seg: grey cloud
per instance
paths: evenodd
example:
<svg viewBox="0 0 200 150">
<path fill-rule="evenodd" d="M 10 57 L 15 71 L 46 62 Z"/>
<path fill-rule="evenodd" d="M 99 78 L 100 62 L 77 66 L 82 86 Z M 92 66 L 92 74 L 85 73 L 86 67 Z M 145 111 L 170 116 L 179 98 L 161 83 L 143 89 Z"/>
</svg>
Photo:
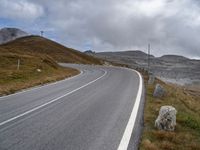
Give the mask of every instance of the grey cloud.
<svg viewBox="0 0 200 150">
<path fill-rule="evenodd" d="M 0 11 L 1 9 L 0 17 L 5 18 L 7 18 L 15 20 L 26 20 L 33 21 L 38 18 L 42 16 L 44 12 L 42 6 L 38 5 L 33 2 L 31 2 L 24 0 L 0 0 Z"/>
<path fill-rule="evenodd" d="M 179 54 L 191 57 L 200 57 L 199 43 L 200 43 L 199 37 L 200 33 L 200 3 L 196 0 L 184 0 L 180 1 L 172 0 L 84 0 L 28 0 L 27 2 L 36 4 L 45 10 L 44 20 L 48 26 L 47 28 L 54 28 L 58 38 L 57 40 L 63 42 L 68 46 L 80 49 L 85 50 L 84 45 L 90 44 L 94 51 L 104 51 L 108 50 L 112 51 L 132 49 L 140 49 L 146 51 L 147 44 L 151 43 L 154 55 L 160 55 L 170 53 L 175 54 Z"/>
</svg>

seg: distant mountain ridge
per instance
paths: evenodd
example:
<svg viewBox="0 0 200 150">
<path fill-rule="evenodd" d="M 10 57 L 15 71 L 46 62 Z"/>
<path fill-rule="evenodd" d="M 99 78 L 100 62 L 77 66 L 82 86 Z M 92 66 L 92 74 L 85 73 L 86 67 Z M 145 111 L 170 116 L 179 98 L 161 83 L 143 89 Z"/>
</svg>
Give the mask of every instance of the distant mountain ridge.
<svg viewBox="0 0 200 150">
<path fill-rule="evenodd" d="M 151 72 L 152 72 L 158 77 L 164 80 L 183 85 L 185 84 L 196 83 L 200 84 L 200 60 L 195 60 L 187 58 L 183 56 L 175 55 L 164 55 L 160 57 L 154 57 L 152 54 L 150 57 L 150 66 Z M 114 61 L 112 62 L 128 65 L 129 67 L 136 68 L 141 68 L 146 69 L 148 68 L 147 61 L 148 55 L 145 53 L 141 51 L 135 50 L 137 51 L 129 51 L 111 52 L 107 52 L 91 53 L 90 55 L 96 56 L 96 57 L 104 59 L 108 61 Z"/>
<path fill-rule="evenodd" d="M 189 61 L 190 59 L 183 56 L 175 55 L 164 55 L 158 58 L 159 59 L 163 61 L 177 62 L 185 61 Z"/>
<path fill-rule="evenodd" d="M 16 39 L 22 37 L 30 35 L 28 33 L 17 28 L 3 28 L 1 29 L 0 30 L 0 44 L 2 44 Z"/>
<path fill-rule="evenodd" d="M 101 52 L 96 54 L 101 55 L 105 55 L 103 54 L 107 55 L 118 56 L 118 55 L 122 56 L 126 57 L 124 56 L 128 57 L 129 56 L 137 58 L 147 58 L 148 55 L 146 53 L 139 50 L 129 51 L 131 50 L 127 51 L 123 51 L 111 52 Z M 152 55 L 150 55 L 150 57 L 155 57 Z"/>
</svg>

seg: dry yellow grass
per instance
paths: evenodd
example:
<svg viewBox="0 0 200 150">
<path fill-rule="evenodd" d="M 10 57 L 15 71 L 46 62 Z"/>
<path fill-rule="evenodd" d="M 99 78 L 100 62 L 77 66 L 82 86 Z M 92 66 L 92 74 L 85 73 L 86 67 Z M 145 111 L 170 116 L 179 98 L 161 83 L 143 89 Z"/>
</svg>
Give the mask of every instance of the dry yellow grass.
<svg viewBox="0 0 200 150">
<path fill-rule="evenodd" d="M 10 42 L 6 44 L 0 45 L 0 52 L 20 54 L 32 55 L 36 56 L 47 55 L 55 60 L 55 61 L 60 62 L 74 63 L 89 64 L 102 64 L 103 62 L 99 59 L 89 56 L 71 48 L 66 47 L 48 39 L 42 37 L 36 36 L 30 36 L 26 37 L 23 37 Z"/>
<path fill-rule="evenodd" d="M 198 95 L 200 91 L 196 91 L 191 94 L 189 91 L 182 87 L 166 84 L 156 79 L 156 83 L 160 83 L 167 91 L 166 97 L 160 98 L 153 98 L 152 94 L 154 89 L 155 85 L 146 85 L 147 92 L 146 95 L 146 100 L 144 116 L 144 128 L 140 146 L 140 150 L 200 150 L 200 103 Z M 175 107 L 178 111 L 177 116 L 177 124 L 176 128 L 174 132 L 158 131 L 154 126 L 154 122 L 158 115 L 160 107 L 164 105 L 171 105 Z M 147 81 L 148 78 L 145 74 L 145 80 Z"/>
<path fill-rule="evenodd" d="M 71 68 L 63 68 L 57 65 L 54 60 L 53 60 L 47 56 L 38 57 L 30 56 L 32 55 L 27 55 L 7 54 L 7 55 L 0 53 L 0 95 L 4 95 L 13 93 L 19 90 L 31 87 L 36 85 L 43 84 L 48 82 L 52 82 L 58 80 L 71 76 L 75 75 L 79 73 L 79 71 Z M 19 70 L 17 70 L 17 64 L 18 58 L 20 58 L 21 64 Z M 37 69 L 41 69 L 41 72 L 38 72 Z"/>
<path fill-rule="evenodd" d="M 16 92 L 16 91 L 27 88 L 37 85 L 62 79 L 80 73 L 76 70 L 71 68 L 65 68 L 61 67 L 56 63 L 59 62 L 77 63 L 86 64 L 100 64 L 103 62 L 98 59 L 91 56 L 86 55 L 80 52 L 70 48 L 65 47 L 57 43 L 47 39 L 37 36 L 28 36 L 30 37 L 25 37 L 17 39 L 11 42 L 1 45 L 0 46 L 0 95 L 4 95 Z M 17 64 L 18 58 L 20 61 L 20 68 L 21 69 L 17 70 Z M 41 72 L 36 70 L 40 69 Z"/>
</svg>

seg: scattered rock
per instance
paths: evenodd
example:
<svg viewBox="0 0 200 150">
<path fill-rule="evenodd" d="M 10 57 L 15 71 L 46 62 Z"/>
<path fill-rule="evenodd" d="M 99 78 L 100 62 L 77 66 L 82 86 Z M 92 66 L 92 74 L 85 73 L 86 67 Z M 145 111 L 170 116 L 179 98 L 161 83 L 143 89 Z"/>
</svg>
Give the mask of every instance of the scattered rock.
<svg viewBox="0 0 200 150">
<path fill-rule="evenodd" d="M 111 66 L 111 64 L 109 62 L 105 61 L 104 64 L 106 66 Z"/>
<path fill-rule="evenodd" d="M 41 72 L 42 70 L 41 69 L 37 69 L 37 72 Z"/>
<path fill-rule="evenodd" d="M 170 106 L 163 106 L 160 108 L 159 115 L 156 120 L 155 123 L 155 127 L 156 127 L 160 130 L 170 131 L 174 131 L 176 124 L 176 115 L 177 111 L 174 107 Z"/>
<path fill-rule="evenodd" d="M 156 84 L 156 85 L 153 95 L 155 97 L 159 97 L 159 98 L 164 96 L 165 92 L 165 90 L 160 84 Z"/>
</svg>

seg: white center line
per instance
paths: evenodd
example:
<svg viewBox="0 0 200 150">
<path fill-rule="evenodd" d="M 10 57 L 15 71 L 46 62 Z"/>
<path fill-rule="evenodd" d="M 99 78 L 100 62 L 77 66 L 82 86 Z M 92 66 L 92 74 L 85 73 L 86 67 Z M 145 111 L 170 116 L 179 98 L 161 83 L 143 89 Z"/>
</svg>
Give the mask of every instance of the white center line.
<svg viewBox="0 0 200 150">
<path fill-rule="evenodd" d="M 42 88 L 54 85 L 62 82 L 65 81 L 75 78 L 83 74 L 83 71 L 80 71 L 80 73 L 74 76 L 70 77 L 68 77 L 65 79 L 50 83 L 44 84 L 45 85 L 40 85 L 33 87 L 31 87 L 27 89 L 25 89 L 21 91 L 11 94 L 3 96 L 0 96 L 0 101 L 5 100 L 4 98 L 13 96 L 21 94 L 27 92 L 40 89 L 41 88 Z"/>
<path fill-rule="evenodd" d="M 57 98 L 50 101 L 34 108 L 30 110 L 16 116 L 0 123 L 0 126 L 4 125 L 19 118 L 35 111 L 48 105 L 59 100 L 60 99 L 73 93 L 91 84 L 104 77 L 107 73 L 107 71 L 104 71 L 104 74 L 96 79 L 82 86 L 67 93 L 61 96 L 57 97 Z"/>
</svg>

